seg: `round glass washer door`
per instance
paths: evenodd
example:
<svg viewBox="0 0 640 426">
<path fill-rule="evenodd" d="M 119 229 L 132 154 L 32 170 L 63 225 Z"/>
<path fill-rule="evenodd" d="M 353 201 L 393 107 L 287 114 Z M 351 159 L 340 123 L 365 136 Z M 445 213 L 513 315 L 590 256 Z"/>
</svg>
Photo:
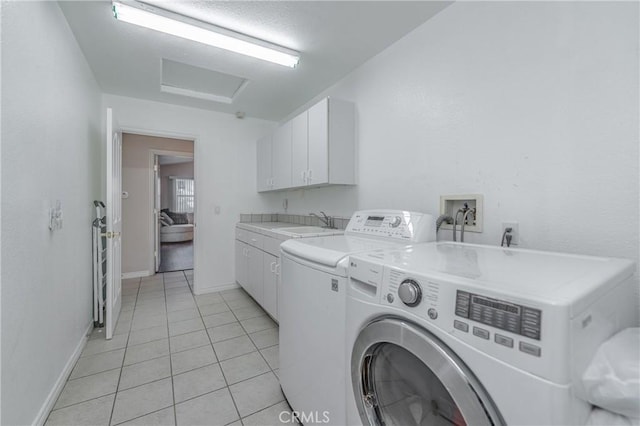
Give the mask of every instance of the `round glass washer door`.
<svg viewBox="0 0 640 426">
<path fill-rule="evenodd" d="M 385 318 L 371 323 L 364 328 L 357 339 L 352 353 L 351 370 L 354 395 L 360 416 L 364 425 L 408 426 L 412 425 L 429 426 L 452 425 L 460 426 L 503 425 L 503 421 L 489 396 L 471 372 L 457 356 L 431 333 L 413 324 L 394 318 Z"/>
</svg>

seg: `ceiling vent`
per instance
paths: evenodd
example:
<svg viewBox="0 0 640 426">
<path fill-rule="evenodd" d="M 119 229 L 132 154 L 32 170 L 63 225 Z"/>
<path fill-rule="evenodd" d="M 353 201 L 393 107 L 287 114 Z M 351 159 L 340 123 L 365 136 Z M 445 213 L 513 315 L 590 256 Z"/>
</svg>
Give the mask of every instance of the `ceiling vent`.
<svg viewBox="0 0 640 426">
<path fill-rule="evenodd" d="M 162 58 L 162 73 L 161 92 L 168 93 L 227 104 L 231 104 L 247 85 L 250 80 L 240 77 L 220 72 Z"/>
</svg>

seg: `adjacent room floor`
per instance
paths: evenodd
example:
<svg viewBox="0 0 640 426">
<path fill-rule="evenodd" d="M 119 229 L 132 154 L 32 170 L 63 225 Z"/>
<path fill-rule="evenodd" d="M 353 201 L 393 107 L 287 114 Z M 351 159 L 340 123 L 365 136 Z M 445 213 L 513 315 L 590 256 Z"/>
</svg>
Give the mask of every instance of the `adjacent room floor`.
<svg viewBox="0 0 640 426">
<path fill-rule="evenodd" d="M 193 269 L 193 241 L 187 241 L 183 242 L 161 243 L 161 262 L 159 268 L 159 272 L 165 272 L 186 270 Z"/>
<path fill-rule="evenodd" d="M 122 311 L 113 340 L 106 341 L 101 330 L 94 331 L 47 420 L 47 425 L 228 425 L 280 425 L 280 413 L 290 410 L 280 389 L 278 378 L 278 325 L 241 289 L 193 297 L 187 281 L 191 279 L 194 271 L 163 273 L 147 278 L 124 281 Z"/>
</svg>

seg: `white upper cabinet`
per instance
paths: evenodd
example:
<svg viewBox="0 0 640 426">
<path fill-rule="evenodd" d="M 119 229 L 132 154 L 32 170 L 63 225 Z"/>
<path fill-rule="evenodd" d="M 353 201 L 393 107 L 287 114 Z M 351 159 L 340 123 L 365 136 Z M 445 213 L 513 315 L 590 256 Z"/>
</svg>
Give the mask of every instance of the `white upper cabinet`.
<svg viewBox="0 0 640 426">
<path fill-rule="evenodd" d="M 308 110 L 308 131 L 309 135 L 308 142 L 307 185 L 315 185 L 329 183 L 329 155 L 330 151 L 329 144 L 329 127 L 336 125 L 329 118 L 329 113 L 330 105 L 335 105 L 336 101 L 331 101 L 327 98 L 317 104 Z M 335 140 L 334 144 L 347 141 L 339 141 Z M 351 158 L 353 161 L 353 153 Z"/>
<path fill-rule="evenodd" d="M 307 165 L 308 161 L 308 112 L 306 111 L 292 119 L 292 187 L 298 187 L 307 185 L 307 177 L 308 169 Z"/>
<path fill-rule="evenodd" d="M 276 130 L 272 137 L 271 165 L 272 163 L 271 181 L 264 171 L 268 155 L 265 147 L 261 148 L 261 139 L 258 143 L 258 191 L 265 191 L 281 189 L 338 184 L 345 185 L 355 184 L 355 111 L 352 103 L 331 98 L 325 98 L 311 108 L 292 119 Z"/>
<path fill-rule="evenodd" d="M 257 188 L 258 192 L 267 191 L 273 189 L 272 160 L 272 136 L 269 135 L 262 138 L 257 141 Z"/>
<path fill-rule="evenodd" d="M 272 162 L 273 168 L 272 172 L 273 178 L 273 190 L 288 188 L 292 187 L 292 165 L 291 161 L 292 145 L 292 123 L 289 121 L 278 128 L 273 135 L 272 144 Z"/>
</svg>

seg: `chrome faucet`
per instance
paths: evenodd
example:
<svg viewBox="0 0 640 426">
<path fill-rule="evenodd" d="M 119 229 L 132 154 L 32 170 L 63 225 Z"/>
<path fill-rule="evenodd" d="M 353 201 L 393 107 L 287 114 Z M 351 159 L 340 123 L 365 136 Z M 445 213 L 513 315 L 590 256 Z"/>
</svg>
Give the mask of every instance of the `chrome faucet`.
<svg viewBox="0 0 640 426">
<path fill-rule="evenodd" d="M 334 229 L 334 218 L 330 216 L 328 216 L 325 212 L 321 211 L 320 212 L 321 216 L 318 215 L 313 212 L 309 215 L 317 218 L 324 224 L 326 228 Z"/>
</svg>

